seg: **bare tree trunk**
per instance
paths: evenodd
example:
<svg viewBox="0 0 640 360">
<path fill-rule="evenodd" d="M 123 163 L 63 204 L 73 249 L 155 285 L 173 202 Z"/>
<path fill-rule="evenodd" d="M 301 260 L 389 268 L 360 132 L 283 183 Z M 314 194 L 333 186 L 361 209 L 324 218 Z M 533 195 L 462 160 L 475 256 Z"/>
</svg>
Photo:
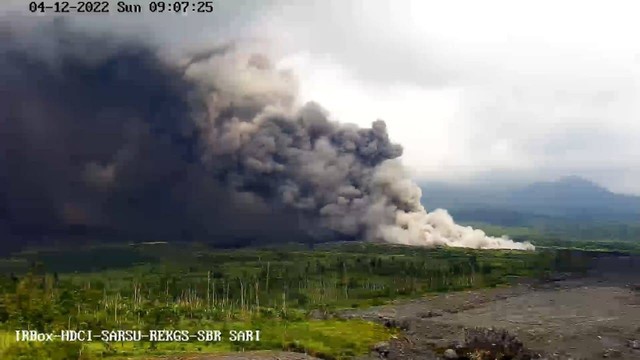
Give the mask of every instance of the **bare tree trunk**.
<svg viewBox="0 0 640 360">
<path fill-rule="evenodd" d="M 210 271 L 207 271 L 207 293 L 206 291 L 207 297 L 207 306 L 209 310 L 211 308 L 210 293 Z"/>
</svg>

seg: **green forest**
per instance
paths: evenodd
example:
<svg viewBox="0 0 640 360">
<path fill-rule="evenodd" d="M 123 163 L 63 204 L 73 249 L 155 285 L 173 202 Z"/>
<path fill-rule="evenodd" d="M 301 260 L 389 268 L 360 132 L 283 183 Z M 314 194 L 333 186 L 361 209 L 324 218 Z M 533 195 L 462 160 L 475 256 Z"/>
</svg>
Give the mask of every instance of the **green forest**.
<svg viewBox="0 0 640 360">
<path fill-rule="evenodd" d="M 393 299 L 419 296 L 428 293 L 501 286 L 523 277 L 543 277 L 562 266 L 577 269 L 585 268 L 584 258 L 566 251 L 550 250 L 532 252 L 475 250 L 443 248 L 435 249 L 356 243 L 308 246 L 296 245 L 259 249 L 212 249 L 200 244 L 156 244 L 81 246 L 64 249 L 23 251 L 0 261 L 0 328 L 0 354 L 2 359 L 77 359 L 118 358 L 183 353 L 219 352 L 255 349 L 282 349 L 306 352 L 327 359 L 346 359 L 367 352 L 371 345 L 394 335 L 394 330 L 372 323 L 359 320 L 337 320 L 330 315 L 338 309 L 379 305 Z M 261 329 L 261 342 L 226 341 L 205 343 L 196 341 L 163 343 L 144 342 L 15 342 L 15 331 L 24 329 L 52 332 L 68 329 L 82 330 L 151 329 Z"/>
</svg>

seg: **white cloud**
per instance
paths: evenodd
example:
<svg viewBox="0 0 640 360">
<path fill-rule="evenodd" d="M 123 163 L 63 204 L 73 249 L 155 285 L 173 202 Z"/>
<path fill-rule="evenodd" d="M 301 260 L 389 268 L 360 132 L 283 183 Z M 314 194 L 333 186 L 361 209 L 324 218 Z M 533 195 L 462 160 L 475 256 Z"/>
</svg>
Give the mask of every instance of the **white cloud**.
<svg viewBox="0 0 640 360">
<path fill-rule="evenodd" d="M 640 30 L 636 17 L 640 4 L 630 1 L 536 1 L 352 1 L 298 2 L 285 7 L 275 6 L 254 27 L 274 38 L 279 38 L 284 53 L 292 54 L 293 62 L 301 78 L 303 98 L 318 100 L 339 120 L 365 125 L 377 117 L 388 121 L 391 136 L 405 146 L 405 162 L 417 176 L 454 180 L 494 172 L 497 176 L 543 179 L 572 174 L 587 176 L 617 191 L 640 193 L 640 43 L 635 39 Z"/>
</svg>

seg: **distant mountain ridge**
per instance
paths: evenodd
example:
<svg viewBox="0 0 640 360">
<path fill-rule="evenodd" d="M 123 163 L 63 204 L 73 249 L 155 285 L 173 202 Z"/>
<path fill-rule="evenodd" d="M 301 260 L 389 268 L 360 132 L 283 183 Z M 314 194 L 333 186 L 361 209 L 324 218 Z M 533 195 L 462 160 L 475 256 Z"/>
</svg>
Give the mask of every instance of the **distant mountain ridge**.
<svg viewBox="0 0 640 360">
<path fill-rule="evenodd" d="M 536 182 L 525 186 L 508 188 L 493 186 L 458 185 L 443 183 L 422 183 L 423 203 L 427 209 L 442 208 L 448 209 L 454 216 L 459 215 L 466 218 L 473 211 L 479 217 L 513 218 L 522 217 L 532 217 L 578 221 L 609 222 L 640 222 L 640 196 L 616 194 L 593 182 L 577 176 L 569 176 L 556 181 Z M 468 220 L 479 221 L 487 221 L 477 218 Z"/>
</svg>

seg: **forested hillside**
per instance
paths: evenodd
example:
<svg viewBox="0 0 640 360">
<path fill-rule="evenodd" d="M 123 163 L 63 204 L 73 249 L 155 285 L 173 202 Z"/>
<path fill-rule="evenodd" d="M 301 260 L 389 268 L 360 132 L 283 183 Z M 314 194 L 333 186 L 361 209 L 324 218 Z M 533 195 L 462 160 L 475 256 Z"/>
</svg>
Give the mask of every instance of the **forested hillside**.
<svg viewBox="0 0 640 360">
<path fill-rule="evenodd" d="M 428 209 L 447 208 L 457 221 L 482 227 L 485 229 L 505 231 L 509 235 L 523 240 L 523 233 L 528 234 L 524 238 L 536 238 L 593 241 L 611 240 L 630 241 L 640 241 L 640 196 L 616 194 L 590 181 L 576 177 L 567 177 L 554 182 L 539 182 L 520 187 L 503 187 L 460 185 L 437 183 L 422 183 L 423 203 Z"/>
</svg>

